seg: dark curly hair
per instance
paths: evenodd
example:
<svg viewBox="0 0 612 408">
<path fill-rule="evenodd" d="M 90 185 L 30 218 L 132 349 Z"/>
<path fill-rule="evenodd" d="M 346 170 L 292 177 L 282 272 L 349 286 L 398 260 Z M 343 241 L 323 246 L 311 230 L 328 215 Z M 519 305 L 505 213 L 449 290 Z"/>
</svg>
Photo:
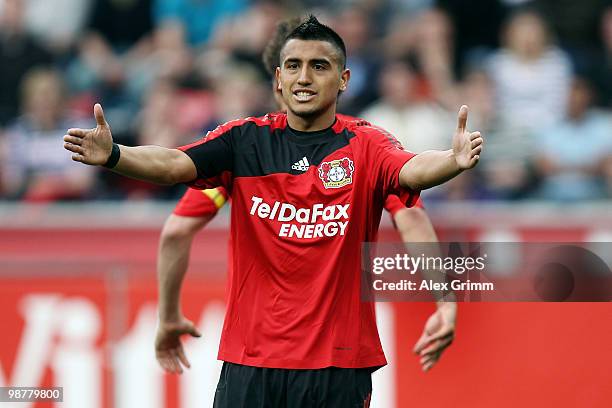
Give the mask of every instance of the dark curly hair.
<svg viewBox="0 0 612 408">
<path fill-rule="evenodd" d="M 338 50 L 338 64 L 342 69 L 346 68 L 346 48 L 343 40 L 333 29 L 319 22 L 317 18 L 313 15 L 310 15 L 306 20 L 301 23 L 286 36 L 279 50 L 279 59 L 280 57 L 280 52 L 284 46 L 289 40 L 294 39 L 320 41 L 324 41 L 333 45 Z"/>
</svg>

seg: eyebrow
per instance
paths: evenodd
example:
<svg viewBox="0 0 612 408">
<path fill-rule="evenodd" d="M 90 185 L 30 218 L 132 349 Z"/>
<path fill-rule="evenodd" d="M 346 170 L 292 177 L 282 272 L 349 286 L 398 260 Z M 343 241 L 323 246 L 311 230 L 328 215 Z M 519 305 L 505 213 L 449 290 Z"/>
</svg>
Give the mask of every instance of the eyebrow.
<svg viewBox="0 0 612 408">
<path fill-rule="evenodd" d="M 313 64 L 322 64 L 330 66 L 332 65 L 330 61 L 328 59 L 322 58 L 316 58 L 309 60 L 306 62 Z M 284 64 L 298 62 L 302 62 L 302 60 L 298 58 L 288 58 L 282 63 Z"/>
</svg>

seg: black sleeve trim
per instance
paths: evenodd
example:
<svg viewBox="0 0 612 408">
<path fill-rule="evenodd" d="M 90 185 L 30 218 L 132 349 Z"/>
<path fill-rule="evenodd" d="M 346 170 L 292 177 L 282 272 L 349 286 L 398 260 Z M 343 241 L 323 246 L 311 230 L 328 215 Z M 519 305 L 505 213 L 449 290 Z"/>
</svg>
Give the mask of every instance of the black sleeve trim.
<svg viewBox="0 0 612 408">
<path fill-rule="evenodd" d="M 193 161 L 196 167 L 198 174 L 198 178 L 205 179 L 218 176 L 227 171 L 232 172 L 234 166 L 233 153 L 233 146 L 231 142 L 231 138 L 232 130 L 204 143 L 198 144 L 184 151 Z"/>
</svg>

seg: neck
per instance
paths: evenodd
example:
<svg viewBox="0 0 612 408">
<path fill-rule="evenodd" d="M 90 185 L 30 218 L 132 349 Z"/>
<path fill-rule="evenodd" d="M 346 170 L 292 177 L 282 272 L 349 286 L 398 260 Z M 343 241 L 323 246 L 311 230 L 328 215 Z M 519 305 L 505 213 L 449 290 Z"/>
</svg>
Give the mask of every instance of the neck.
<svg viewBox="0 0 612 408">
<path fill-rule="evenodd" d="M 305 132 L 313 132 L 325 129 L 331 127 L 335 120 L 335 104 L 333 108 L 320 115 L 306 116 L 299 116 L 289 110 L 287 113 L 287 121 L 289 126 L 293 129 Z"/>
</svg>

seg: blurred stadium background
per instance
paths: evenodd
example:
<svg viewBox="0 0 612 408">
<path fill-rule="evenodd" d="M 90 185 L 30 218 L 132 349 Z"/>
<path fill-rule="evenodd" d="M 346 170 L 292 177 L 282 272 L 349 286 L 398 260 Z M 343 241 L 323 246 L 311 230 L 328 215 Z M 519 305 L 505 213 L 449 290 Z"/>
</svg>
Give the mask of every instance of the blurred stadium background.
<svg viewBox="0 0 612 408">
<path fill-rule="evenodd" d="M 60 141 L 67 127 L 92 126 L 92 103 L 101 101 L 118 143 L 175 146 L 189 143 L 222 121 L 274 111 L 270 79 L 259 58 L 279 19 L 312 12 L 338 31 L 347 43 L 352 74 L 349 89 L 340 99 L 339 112 L 364 117 L 389 130 L 414 151 L 448 146 L 458 106 L 470 105 L 469 128 L 483 131 L 488 148 L 478 169 L 424 195 L 425 203 L 442 241 L 612 242 L 612 3 L 608 0 L 344 0 L 333 1 L 177 0 L 0 0 L 0 347 L 0 385 L 64 386 L 65 407 L 210 407 L 220 365 L 214 360 L 223 316 L 228 213 L 227 207 L 195 241 L 191 267 L 184 289 L 184 312 L 201 326 L 205 339 L 187 344 L 193 369 L 179 378 L 164 376 L 154 360 L 153 339 L 156 322 L 155 258 L 160 227 L 185 188 L 151 186 L 71 162 Z M 380 304 L 381 333 L 390 365 L 376 373 L 373 407 L 612 407 L 612 308 L 607 304 L 461 304 L 456 341 L 432 372 L 423 375 L 411 351 L 433 304 Z M 398 240 L 388 218 L 382 224 L 383 239 Z M 20 403 L 20 407 L 49 405 Z"/>
</svg>

